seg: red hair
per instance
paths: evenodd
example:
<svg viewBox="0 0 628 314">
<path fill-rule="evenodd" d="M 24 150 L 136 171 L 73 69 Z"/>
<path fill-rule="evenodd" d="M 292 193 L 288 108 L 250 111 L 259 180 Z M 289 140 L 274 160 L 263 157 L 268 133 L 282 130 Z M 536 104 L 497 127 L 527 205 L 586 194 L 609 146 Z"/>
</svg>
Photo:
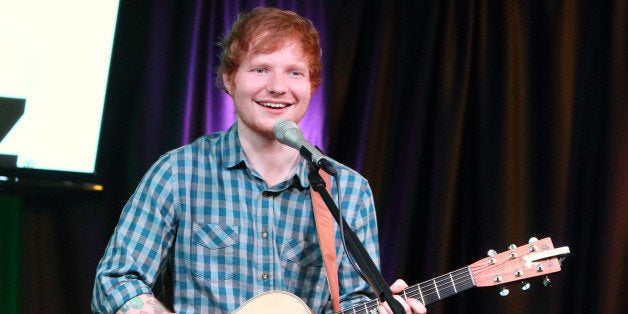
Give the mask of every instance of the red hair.
<svg viewBox="0 0 628 314">
<path fill-rule="evenodd" d="M 216 83 L 221 89 L 226 90 L 223 78 L 224 73 L 232 81 L 233 75 L 249 53 L 258 54 L 271 53 L 280 49 L 292 41 L 296 42 L 302 50 L 309 69 L 309 76 L 313 91 L 321 84 L 322 69 L 321 58 L 322 52 L 319 41 L 319 35 L 311 21 L 292 11 L 261 7 L 240 15 L 227 36 L 219 44 L 223 49 L 220 59 L 220 65 L 217 71 Z"/>
</svg>

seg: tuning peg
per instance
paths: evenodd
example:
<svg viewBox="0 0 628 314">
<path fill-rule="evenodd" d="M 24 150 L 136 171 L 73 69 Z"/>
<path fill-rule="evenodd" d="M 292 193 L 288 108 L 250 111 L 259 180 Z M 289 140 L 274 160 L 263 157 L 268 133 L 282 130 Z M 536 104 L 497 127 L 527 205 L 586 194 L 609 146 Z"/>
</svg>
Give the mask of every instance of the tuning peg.
<svg viewBox="0 0 628 314">
<path fill-rule="evenodd" d="M 549 277 L 550 276 L 545 276 L 545 277 L 542 282 L 543 282 L 543 284 L 546 288 L 551 282 L 551 281 Z"/>
<path fill-rule="evenodd" d="M 538 238 L 534 237 L 530 237 L 532 238 L 529 238 L 528 244 L 530 244 L 538 241 Z"/>
<path fill-rule="evenodd" d="M 491 249 L 487 252 L 488 257 L 489 255 L 488 264 L 490 265 L 494 265 L 496 261 L 495 258 L 492 257 L 498 253 L 495 250 Z"/>
<path fill-rule="evenodd" d="M 499 295 L 503 297 L 507 296 L 509 293 L 509 289 L 505 288 L 507 287 L 502 287 L 500 290 Z"/>
<path fill-rule="evenodd" d="M 508 249 L 513 250 L 517 248 L 518 247 L 514 244 L 510 244 L 508 247 Z"/>
<path fill-rule="evenodd" d="M 522 287 L 520 288 L 524 291 L 525 291 L 529 290 L 531 286 L 529 282 L 522 282 Z"/>
<path fill-rule="evenodd" d="M 538 249 L 536 245 L 532 244 L 530 244 L 529 251 L 532 252 L 536 252 Z"/>
</svg>

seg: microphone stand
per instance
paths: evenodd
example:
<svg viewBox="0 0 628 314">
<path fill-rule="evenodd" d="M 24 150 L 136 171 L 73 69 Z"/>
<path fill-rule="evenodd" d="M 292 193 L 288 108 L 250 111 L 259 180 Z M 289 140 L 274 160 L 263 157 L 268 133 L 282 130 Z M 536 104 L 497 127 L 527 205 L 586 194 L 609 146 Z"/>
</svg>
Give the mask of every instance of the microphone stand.
<svg viewBox="0 0 628 314">
<path fill-rule="evenodd" d="M 382 275 L 359 239 L 346 222 L 332 198 L 326 189 L 326 185 L 323 179 L 318 173 L 319 167 L 312 162 L 311 155 L 307 150 L 302 148 L 300 151 L 309 164 L 309 171 L 308 178 L 313 190 L 320 194 L 328 209 L 339 225 L 342 224 L 345 238 L 346 248 L 348 252 L 354 259 L 365 278 L 364 278 L 374 291 L 380 300 L 388 303 L 394 314 L 406 313 L 401 304 L 395 299 L 389 287 L 386 283 Z"/>
</svg>

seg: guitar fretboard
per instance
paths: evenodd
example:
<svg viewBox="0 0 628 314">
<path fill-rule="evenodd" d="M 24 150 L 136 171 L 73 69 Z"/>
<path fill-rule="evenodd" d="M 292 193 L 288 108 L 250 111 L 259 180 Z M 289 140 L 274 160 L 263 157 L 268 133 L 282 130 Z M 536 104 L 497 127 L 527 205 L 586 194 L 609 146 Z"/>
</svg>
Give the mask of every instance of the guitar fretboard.
<svg viewBox="0 0 628 314">
<path fill-rule="evenodd" d="M 415 298 L 425 305 L 430 304 L 471 288 L 475 286 L 472 277 L 469 267 L 462 268 L 407 288 L 400 294 L 404 299 L 411 298 Z M 376 313 L 376 309 L 379 304 L 379 300 L 372 300 L 362 304 L 340 312 L 338 314 L 361 314 Z"/>
</svg>

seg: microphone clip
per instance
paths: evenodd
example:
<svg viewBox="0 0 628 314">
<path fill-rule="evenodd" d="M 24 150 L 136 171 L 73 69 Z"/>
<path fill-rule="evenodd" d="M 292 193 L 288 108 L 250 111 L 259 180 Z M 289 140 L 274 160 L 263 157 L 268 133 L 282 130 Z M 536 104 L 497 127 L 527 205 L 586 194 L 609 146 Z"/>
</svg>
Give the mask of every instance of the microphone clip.
<svg viewBox="0 0 628 314">
<path fill-rule="evenodd" d="M 322 169 L 330 175 L 336 177 L 337 177 L 337 171 L 333 165 L 325 158 L 320 158 L 317 165 L 314 161 L 311 152 L 305 146 L 301 146 L 299 150 L 302 157 L 306 159 L 309 165 L 310 169 L 316 169 L 314 170 Z"/>
</svg>

